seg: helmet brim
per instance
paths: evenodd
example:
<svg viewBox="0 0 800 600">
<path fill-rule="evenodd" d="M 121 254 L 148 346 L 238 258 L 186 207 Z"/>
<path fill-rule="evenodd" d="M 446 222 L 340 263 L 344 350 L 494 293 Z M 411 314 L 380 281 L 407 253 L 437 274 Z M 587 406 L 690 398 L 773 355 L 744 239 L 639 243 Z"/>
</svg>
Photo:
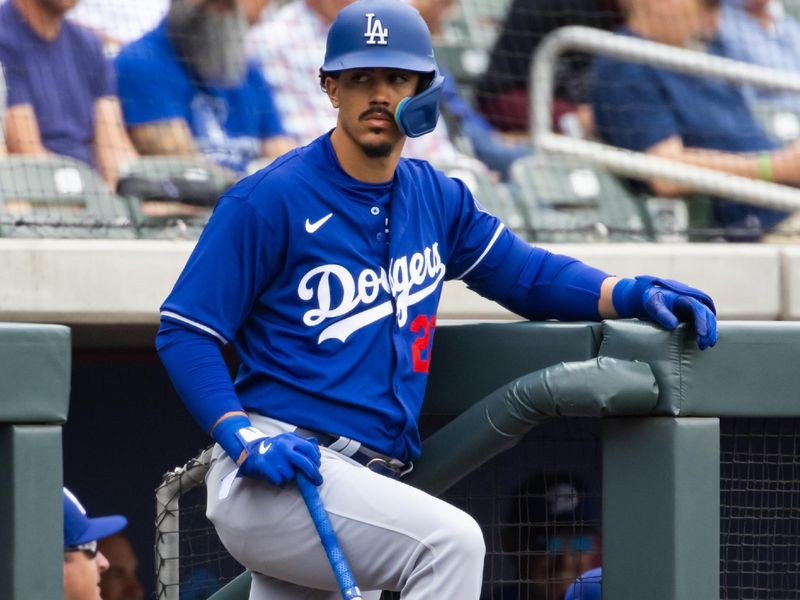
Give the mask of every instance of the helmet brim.
<svg viewBox="0 0 800 600">
<path fill-rule="evenodd" d="M 422 73 L 434 73 L 437 69 L 433 55 L 424 57 L 406 52 L 386 49 L 377 49 L 373 51 L 367 51 L 361 50 L 342 55 L 332 60 L 326 61 L 322 67 L 322 71 L 329 72 L 336 72 L 345 70 L 367 68 L 386 68 L 399 69 Z"/>
</svg>

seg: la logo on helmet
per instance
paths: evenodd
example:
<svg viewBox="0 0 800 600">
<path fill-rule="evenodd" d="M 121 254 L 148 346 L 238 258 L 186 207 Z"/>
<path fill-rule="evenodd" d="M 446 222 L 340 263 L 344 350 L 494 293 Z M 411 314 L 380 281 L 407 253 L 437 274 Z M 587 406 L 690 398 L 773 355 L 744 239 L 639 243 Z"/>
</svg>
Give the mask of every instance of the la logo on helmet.
<svg viewBox="0 0 800 600">
<path fill-rule="evenodd" d="M 367 27 L 363 37 L 367 38 L 366 45 L 387 45 L 388 43 L 387 39 L 389 32 L 388 28 L 383 28 L 380 19 L 374 19 L 376 13 L 366 13 L 365 16 L 367 19 Z"/>
</svg>

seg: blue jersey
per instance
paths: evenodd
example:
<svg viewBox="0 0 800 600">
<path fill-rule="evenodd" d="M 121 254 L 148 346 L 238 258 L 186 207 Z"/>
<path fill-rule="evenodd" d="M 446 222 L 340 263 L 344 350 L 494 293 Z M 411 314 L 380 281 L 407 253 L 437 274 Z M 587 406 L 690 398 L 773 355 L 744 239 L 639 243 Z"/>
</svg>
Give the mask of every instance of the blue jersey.
<svg viewBox="0 0 800 600">
<path fill-rule="evenodd" d="M 417 423 L 424 394 L 439 300 L 444 279 L 471 277 L 504 232 L 504 224 L 478 206 L 464 184 L 433 169 L 426 161 L 401 159 L 392 182 L 372 185 L 352 179 L 340 167 L 327 134 L 309 145 L 292 152 L 231 188 L 221 199 L 177 283 L 162 307 L 162 318 L 177 321 L 233 344 L 242 362 L 234 385 L 244 408 L 296 425 L 351 437 L 380 452 L 405 460 L 416 457 L 421 449 Z"/>
</svg>

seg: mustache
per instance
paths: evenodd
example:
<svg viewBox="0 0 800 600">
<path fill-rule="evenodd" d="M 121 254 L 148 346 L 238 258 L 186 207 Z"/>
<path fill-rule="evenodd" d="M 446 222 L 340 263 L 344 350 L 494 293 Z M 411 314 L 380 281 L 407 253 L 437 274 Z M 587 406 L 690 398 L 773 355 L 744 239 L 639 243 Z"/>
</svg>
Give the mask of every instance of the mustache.
<svg viewBox="0 0 800 600">
<path fill-rule="evenodd" d="M 359 120 L 364 120 L 374 115 L 382 115 L 389 120 L 393 120 L 394 118 L 393 114 L 384 107 L 374 107 L 369 109 L 364 112 L 359 116 Z"/>
</svg>

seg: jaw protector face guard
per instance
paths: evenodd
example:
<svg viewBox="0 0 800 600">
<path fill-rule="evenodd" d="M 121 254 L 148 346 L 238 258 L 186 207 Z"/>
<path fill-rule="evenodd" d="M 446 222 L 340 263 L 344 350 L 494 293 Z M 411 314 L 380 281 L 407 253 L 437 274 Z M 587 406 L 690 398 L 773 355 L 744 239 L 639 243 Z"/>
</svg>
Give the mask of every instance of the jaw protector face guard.
<svg viewBox="0 0 800 600">
<path fill-rule="evenodd" d="M 398 104 L 395 110 L 394 117 L 401 132 L 409 137 L 418 137 L 434 130 L 438 121 L 439 113 L 438 103 L 441 96 L 444 77 L 436 72 L 430 85 L 423 91 L 411 97 L 403 98 Z"/>
<path fill-rule="evenodd" d="M 400 0 L 358 0 L 340 11 L 328 32 L 326 54 L 321 70 L 328 73 L 357 68 L 386 68 L 413 71 L 431 80 L 427 87 L 413 96 L 402 99 L 396 107 L 394 117 L 401 132 L 408 137 L 418 137 L 435 130 L 439 115 L 438 103 L 441 96 L 444 77 L 440 75 L 434 56 L 430 33 L 426 24 L 416 9 Z"/>
</svg>

